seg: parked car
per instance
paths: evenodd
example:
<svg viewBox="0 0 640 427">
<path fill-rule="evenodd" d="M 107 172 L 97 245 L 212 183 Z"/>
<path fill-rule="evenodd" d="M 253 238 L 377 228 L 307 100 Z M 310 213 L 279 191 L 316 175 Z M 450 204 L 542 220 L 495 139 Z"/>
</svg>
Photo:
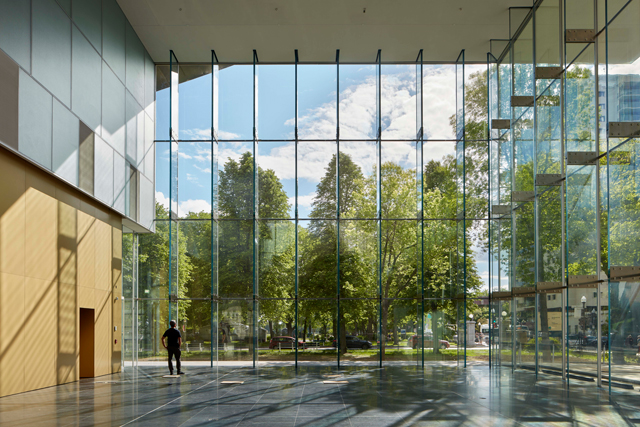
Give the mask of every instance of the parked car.
<svg viewBox="0 0 640 427">
<path fill-rule="evenodd" d="M 365 350 L 372 348 L 372 343 L 370 341 L 364 340 L 354 336 L 346 336 L 346 344 L 347 348 L 357 348 Z M 333 339 L 333 347 L 337 347 L 337 341 Z"/>
<path fill-rule="evenodd" d="M 578 336 L 574 334 L 571 334 L 566 336 L 567 344 L 570 346 L 577 346 L 580 344 L 580 340 Z"/>
<path fill-rule="evenodd" d="M 295 342 L 295 338 L 288 336 L 278 336 L 271 339 L 269 345 L 269 349 L 274 349 L 279 348 L 288 349 L 286 348 L 294 349 Z M 298 340 L 297 346 L 304 349 L 306 346 L 304 342 Z"/>
<path fill-rule="evenodd" d="M 593 347 L 597 347 L 597 337 L 595 336 L 589 336 L 584 339 L 586 340 L 585 345 Z M 608 335 L 607 337 L 606 335 L 601 337 L 601 347 L 602 349 L 606 349 L 608 344 Z"/>
<path fill-rule="evenodd" d="M 433 338 L 433 334 L 425 334 L 424 339 L 424 348 L 434 348 Z M 420 344 L 418 335 L 413 335 L 409 340 L 408 344 L 414 349 L 423 347 Z M 446 340 L 439 340 L 439 348 L 444 350 L 450 348 L 450 343 Z"/>
</svg>

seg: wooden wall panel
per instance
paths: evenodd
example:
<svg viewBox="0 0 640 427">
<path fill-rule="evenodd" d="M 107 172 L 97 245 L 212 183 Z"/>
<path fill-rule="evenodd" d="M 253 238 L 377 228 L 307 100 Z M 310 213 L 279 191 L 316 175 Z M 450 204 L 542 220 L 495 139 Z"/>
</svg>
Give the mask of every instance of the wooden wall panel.
<svg viewBox="0 0 640 427">
<path fill-rule="evenodd" d="M 24 332 L 22 328 L 24 324 L 25 308 L 24 277 L 0 272 L 0 329 L 3 333 L 0 333 L 0 396 L 22 392 L 25 388 L 24 380 L 25 368 L 23 363 L 24 357 Z"/>
<path fill-rule="evenodd" d="M 111 290 L 111 259 L 112 255 L 111 242 L 111 227 L 107 224 L 100 221 L 95 221 L 95 285 L 96 289 L 107 291 Z"/>
<path fill-rule="evenodd" d="M 31 187 L 26 190 L 26 213 L 25 218 L 26 222 L 25 245 L 25 276 L 49 281 L 54 280 L 57 274 L 57 200 Z"/>
<path fill-rule="evenodd" d="M 77 360 L 79 344 L 77 337 L 77 325 L 79 321 L 79 312 L 77 304 L 77 286 L 73 284 L 58 282 L 57 315 L 57 341 L 56 345 L 57 353 L 57 383 L 60 384 L 77 380 L 78 379 L 77 364 Z"/>
<path fill-rule="evenodd" d="M 94 288 L 95 284 L 95 224 L 97 220 L 82 211 L 77 211 L 78 228 L 77 233 L 77 282 L 78 286 Z"/>
<path fill-rule="evenodd" d="M 17 159 L 7 156 L 0 156 L 0 169 L 2 176 L 0 180 L 0 222 L 0 271 L 17 275 L 24 275 L 25 261 L 25 214 L 26 206 L 25 202 L 26 174 L 20 163 Z"/>
<path fill-rule="evenodd" d="M 0 396 L 22 392 L 77 380 L 79 376 L 80 322 L 80 307 L 95 309 L 95 339 L 93 347 L 95 351 L 95 376 L 120 371 L 121 275 L 121 246 L 122 242 L 121 217 L 0 147 L 0 329 Z"/>
<path fill-rule="evenodd" d="M 24 337 L 23 356 L 22 361 L 25 371 L 25 389 L 29 390 L 51 386 L 57 384 L 56 368 L 57 364 L 57 291 L 57 282 L 25 277 L 25 318 L 23 331 Z"/>
<path fill-rule="evenodd" d="M 108 291 L 95 289 L 95 327 L 96 337 L 101 337 L 95 341 L 95 376 L 110 374 L 110 339 L 111 335 L 110 331 L 111 327 L 109 314 L 111 310 Z"/>
</svg>

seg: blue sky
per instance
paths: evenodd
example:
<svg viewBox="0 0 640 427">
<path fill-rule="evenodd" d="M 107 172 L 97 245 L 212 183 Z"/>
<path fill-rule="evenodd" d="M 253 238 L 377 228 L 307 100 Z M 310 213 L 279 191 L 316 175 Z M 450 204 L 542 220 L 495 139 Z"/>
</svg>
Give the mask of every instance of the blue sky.
<svg viewBox="0 0 640 427">
<path fill-rule="evenodd" d="M 180 216 L 192 211 L 210 210 L 211 177 L 211 147 L 210 138 L 212 115 L 212 80 L 210 74 L 179 85 L 179 136 L 188 142 L 180 142 L 179 159 L 179 192 L 178 209 Z M 257 72 L 257 126 L 259 138 L 273 140 L 260 142 L 257 156 L 260 167 L 274 170 L 290 199 L 292 217 L 295 198 L 294 142 L 281 140 L 294 139 L 295 119 L 295 69 L 293 65 L 259 65 Z M 414 138 L 416 130 L 416 68 L 412 65 L 383 65 L 381 98 L 382 118 L 383 161 L 392 161 L 408 169 L 415 169 L 415 144 L 396 140 Z M 218 123 L 218 149 L 220 170 L 229 158 L 237 159 L 246 151 L 252 151 L 252 142 L 243 142 L 253 138 L 253 65 L 236 65 L 218 70 L 216 117 Z M 331 139 L 336 138 L 337 70 L 336 65 L 298 65 L 298 127 L 300 140 Z M 339 79 L 340 137 L 347 139 L 374 139 L 376 135 L 376 65 L 341 65 Z M 423 120 L 428 139 L 453 139 L 454 135 L 449 125 L 449 117 L 455 113 L 455 68 L 450 65 L 427 65 L 423 73 Z M 301 218 L 309 216 L 316 187 L 336 149 L 336 142 L 321 142 L 301 141 L 298 146 L 299 214 Z M 168 197 L 169 143 L 157 144 L 156 157 L 156 200 L 166 204 Z M 350 155 L 366 174 L 372 173 L 375 162 L 375 145 L 370 142 L 341 142 L 341 150 Z M 169 124 L 168 101 L 169 89 L 157 93 L 156 139 L 167 139 Z M 453 142 L 426 141 L 424 149 L 425 160 L 441 158 L 454 151 Z M 485 276 L 486 266 L 484 262 L 478 264 L 480 275 Z M 467 67 L 467 75 L 474 70 Z"/>
</svg>

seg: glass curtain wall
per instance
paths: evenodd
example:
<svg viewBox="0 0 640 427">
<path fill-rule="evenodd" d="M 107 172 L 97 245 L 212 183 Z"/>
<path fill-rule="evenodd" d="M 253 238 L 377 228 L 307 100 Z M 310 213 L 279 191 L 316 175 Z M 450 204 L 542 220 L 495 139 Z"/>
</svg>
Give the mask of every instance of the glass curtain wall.
<svg viewBox="0 0 640 427">
<path fill-rule="evenodd" d="M 489 229 L 492 366 L 531 370 L 542 376 L 577 382 L 592 382 L 611 391 L 633 388 L 637 382 L 640 327 L 637 302 L 640 279 L 640 261 L 633 256 L 637 253 L 636 199 L 635 156 L 640 114 L 635 106 L 640 88 L 640 52 L 633 22 L 640 13 L 640 2 L 545 0 L 528 9 L 511 9 L 511 39 L 493 42 L 487 61 L 490 186 L 489 198 L 491 225 Z"/>
<path fill-rule="evenodd" d="M 424 65 L 421 51 L 414 64 L 385 64 L 382 51 L 371 64 L 341 64 L 338 50 L 334 64 L 301 63 L 295 51 L 290 64 L 261 63 L 256 51 L 251 64 L 221 64 L 213 51 L 211 64 L 181 64 L 172 52 L 169 65 L 158 65 L 157 100 L 159 123 L 168 139 L 156 141 L 156 233 L 130 236 L 127 256 L 135 273 L 128 285 L 134 307 L 125 309 L 125 331 L 132 347 L 122 356 L 134 365 L 163 360 L 165 355 L 159 340 L 170 319 L 176 320 L 185 342 L 184 361 L 214 366 L 294 365 L 311 362 L 333 366 L 444 363 L 463 366 L 470 360 L 487 362 L 490 349 L 481 336 L 489 321 L 486 277 L 488 264 L 483 257 L 487 250 L 488 149 L 486 135 L 486 105 L 470 105 L 465 94 L 467 84 L 479 94 L 487 87 L 483 70 L 465 73 L 464 51 L 454 64 Z"/>
</svg>

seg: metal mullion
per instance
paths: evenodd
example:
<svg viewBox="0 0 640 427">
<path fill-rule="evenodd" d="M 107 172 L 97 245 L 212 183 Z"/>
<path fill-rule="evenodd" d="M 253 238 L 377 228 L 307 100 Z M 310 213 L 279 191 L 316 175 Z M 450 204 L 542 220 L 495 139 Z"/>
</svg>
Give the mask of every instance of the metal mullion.
<svg viewBox="0 0 640 427">
<path fill-rule="evenodd" d="M 377 83 L 378 87 L 377 94 L 377 115 L 378 123 L 376 148 L 377 162 L 377 193 L 376 197 L 377 205 L 377 218 L 378 262 L 378 290 L 379 302 L 378 306 L 379 330 L 379 339 L 380 343 L 379 352 L 379 366 L 382 367 L 383 355 L 386 351 L 386 338 L 382 334 L 383 327 L 382 322 L 382 273 L 383 269 L 382 260 L 382 241 L 381 202 L 381 166 L 382 162 L 381 143 L 381 77 L 381 51 L 379 48 L 377 56 L 378 67 L 377 68 L 378 79 Z"/>
<path fill-rule="evenodd" d="M 339 48 L 336 52 L 336 99 L 337 102 L 336 107 L 336 168 L 336 227 L 337 237 L 336 242 L 337 280 L 336 284 L 337 288 L 337 337 L 336 341 L 337 353 L 337 366 L 340 370 L 341 336 L 341 327 L 340 290 L 340 145 L 339 126 L 340 122 L 339 111 L 339 97 L 340 93 L 339 88 L 339 72 L 340 68 L 339 55 Z"/>
<path fill-rule="evenodd" d="M 511 266 L 511 270 L 510 290 L 513 290 L 516 279 L 515 275 L 516 265 L 516 229 L 515 212 L 511 213 L 511 257 L 510 262 Z M 516 297 L 511 297 L 511 346 L 512 372 L 515 372 L 516 362 L 515 351 L 516 347 L 515 342 L 515 335 Z M 512 119 L 511 130 L 511 192 L 515 191 L 515 186 L 516 182 L 515 175 L 515 158 L 516 150 L 514 124 Z M 511 64 L 511 82 L 510 86 L 511 91 L 510 96 L 515 95 L 515 72 L 514 45 L 513 41 L 510 45 L 511 52 L 510 56 Z M 511 107 L 511 117 L 515 117 L 515 107 Z"/>
<path fill-rule="evenodd" d="M 210 194 L 211 202 L 211 236 L 211 253 L 210 257 L 211 267 L 211 295 L 218 293 L 214 286 L 214 274 L 217 275 L 218 269 L 214 262 L 214 253 L 217 253 L 217 233 L 214 234 L 214 226 L 218 226 L 214 219 L 216 207 L 214 203 L 214 195 L 215 187 L 217 182 L 216 177 L 217 147 L 215 123 L 215 116 L 217 113 L 215 100 L 217 95 L 216 90 L 216 74 L 215 70 L 217 59 L 214 49 L 212 51 L 212 70 L 211 75 L 212 83 L 211 104 L 212 102 L 211 117 L 211 190 Z M 213 367 L 214 357 L 214 341 L 216 342 L 216 366 L 218 361 L 217 321 L 214 326 L 214 302 L 211 298 L 210 309 L 210 367 Z M 217 302 L 215 303 L 216 311 L 216 321 L 217 319 Z M 216 339 L 214 339 L 214 328 L 216 331 Z"/>
<path fill-rule="evenodd" d="M 596 347 L 597 353 L 597 386 L 602 388 L 602 370 L 601 355 L 602 351 L 601 310 L 601 285 L 600 281 L 601 261 L 601 235 L 600 231 L 601 227 L 600 194 L 600 161 L 598 160 L 595 165 L 596 179 L 596 195 L 595 199 L 596 223 L 596 270 L 598 277 L 596 305 L 597 303 L 597 343 Z M 600 125 L 599 116 L 599 82 L 598 73 L 599 69 L 598 44 L 599 46 L 597 35 L 594 42 L 594 102 L 595 128 L 595 152 L 600 156 L 600 146 L 599 129 Z M 594 8 L 594 29 L 597 34 L 598 31 L 598 0 L 593 0 Z"/>
<path fill-rule="evenodd" d="M 467 291 L 466 287 L 467 279 L 466 275 L 467 271 L 466 232 L 466 117 L 465 100 L 466 96 L 465 89 L 465 50 L 463 49 L 461 53 L 462 59 L 462 114 L 463 122 L 462 137 L 463 159 L 463 176 L 462 180 L 463 184 L 463 261 L 463 298 L 465 334 L 464 361 L 464 367 L 467 367 L 467 336 L 468 334 L 466 325 L 467 301 Z"/>
<path fill-rule="evenodd" d="M 560 57 L 564 71 L 561 77 L 560 84 L 561 84 L 560 95 L 561 120 L 564 120 L 566 112 L 565 98 L 566 82 L 566 75 L 568 70 L 566 54 L 566 0 L 560 3 L 560 13 L 559 15 L 561 36 L 560 49 Z M 566 237 L 567 232 L 566 207 L 566 179 L 561 183 L 560 192 L 561 224 L 561 270 L 564 276 L 564 283 L 568 285 L 568 268 L 566 261 L 568 257 L 568 243 Z M 562 377 L 563 381 L 568 381 L 569 359 L 567 345 L 569 323 L 567 306 L 569 299 L 569 289 L 567 285 L 562 291 Z M 564 146 L 565 142 L 565 131 L 566 121 L 560 128 L 561 158 L 561 175 L 565 176 Z"/>
<path fill-rule="evenodd" d="M 133 366 L 138 367 L 138 345 L 139 341 L 138 336 L 138 310 L 139 310 L 137 297 L 139 296 L 139 262 L 138 264 L 139 256 L 139 238 L 137 233 L 133 233 L 133 244 L 132 244 L 134 255 L 133 263 L 134 271 L 133 278 L 134 282 L 133 291 L 134 299 L 132 302 L 132 339 L 134 339 L 136 344 L 132 345 L 133 357 Z"/>
<path fill-rule="evenodd" d="M 491 53 L 487 53 L 487 151 L 488 157 L 487 165 L 488 169 L 487 173 L 488 181 L 487 211 L 491 219 L 491 186 L 492 182 L 491 171 L 492 154 L 491 149 L 491 135 L 490 126 L 492 117 L 491 112 L 491 96 L 492 92 L 490 66 L 490 60 L 493 55 Z M 492 264 L 492 251 L 491 240 L 492 236 L 491 231 L 491 220 L 489 220 L 487 225 L 488 227 L 488 248 L 489 260 L 488 264 L 489 284 L 489 289 L 488 293 L 489 299 L 489 367 L 490 371 L 492 367 L 492 331 L 493 327 L 492 320 L 492 304 L 491 300 L 492 292 Z M 495 72 L 498 77 L 500 72 Z M 496 62 L 496 71 L 498 66 Z"/>
<path fill-rule="evenodd" d="M 295 259 L 294 263 L 295 267 L 295 276 L 294 280 L 295 292 L 295 339 L 297 343 L 298 337 L 299 313 L 299 303 L 298 299 L 299 295 L 299 238 L 298 231 L 299 219 L 298 200 L 299 194 L 298 171 L 298 96 L 298 51 L 296 48 L 295 53 L 295 64 L 294 68 L 295 72 L 294 93 L 295 129 L 294 128 L 295 140 L 294 169 L 295 191 L 294 212 L 295 218 Z M 295 368 L 298 369 L 298 346 L 295 344 Z"/>
<path fill-rule="evenodd" d="M 533 171 L 534 181 L 537 174 L 537 149 L 538 139 L 537 116 L 538 112 L 537 105 L 537 83 L 535 73 L 537 64 L 536 47 L 537 42 L 536 37 L 537 33 L 536 28 L 536 19 L 538 8 L 534 7 L 532 11 L 532 44 L 533 58 L 532 63 L 534 72 L 532 77 L 533 81 L 533 96 L 534 100 L 533 109 Z M 540 260 L 539 227 L 538 223 L 539 219 L 539 198 L 534 196 L 534 283 L 537 284 L 540 280 L 539 276 Z M 534 366 L 535 378 L 538 379 L 539 357 L 538 323 L 539 307 L 539 294 L 536 293 L 534 300 L 534 328 L 535 332 L 534 336 L 535 360 Z M 536 189 L 534 184 L 534 195 Z"/>
<path fill-rule="evenodd" d="M 177 144 L 173 135 L 173 103 L 173 80 L 172 75 L 174 64 L 174 58 L 176 61 L 176 65 L 180 66 L 172 50 L 170 50 L 170 64 L 169 75 L 170 89 L 169 94 L 170 98 L 169 107 L 169 145 L 169 216 L 169 269 L 168 294 L 172 295 L 173 261 L 173 224 L 174 222 L 172 217 L 173 191 L 172 179 L 173 177 L 173 163 L 172 159 L 173 153 L 173 146 L 174 142 Z M 168 317 L 170 321 L 172 318 L 172 306 L 170 301 L 168 307 Z"/>
<path fill-rule="evenodd" d="M 418 231 L 420 239 L 419 258 L 420 256 L 420 296 L 419 313 L 417 313 L 420 317 L 422 327 L 421 338 L 424 344 L 424 333 L 426 327 L 424 315 L 425 308 L 424 297 L 424 203 L 424 157 L 423 153 L 424 143 L 424 115 L 423 58 L 423 50 L 421 49 L 419 54 L 420 64 L 420 79 L 419 83 L 420 87 L 420 115 L 419 138 L 416 144 L 420 146 L 416 153 L 420 157 L 416 159 L 416 164 L 420 169 L 419 175 L 420 179 L 418 191 L 419 209 L 418 216 L 420 221 L 418 225 Z M 424 368 L 424 345 L 421 345 L 421 367 Z"/>
<path fill-rule="evenodd" d="M 256 368 L 258 360 L 258 339 L 257 335 L 258 327 L 258 314 L 257 316 L 258 304 L 257 298 L 258 294 L 258 273 L 257 269 L 258 245 L 259 232 L 258 227 L 258 206 L 259 188 L 258 190 L 259 174 L 257 160 L 258 151 L 257 106 L 258 89 L 257 84 L 257 65 L 258 59 L 256 50 L 253 50 L 253 145 L 253 214 L 253 258 L 252 262 L 253 268 L 253 318 L 252 331 L 253 353 L 252 351 L 253 368 Z"/>
<path fill-rule="evenodd" d="M 611 229 L 610 193 L 610 157 L 611 149 L 609 144 L 610 140 L 607 131 L 606 138 L 606 150 L 607 172 L 606 189 L 607 229 L 607 282 L 608 332 L 607 336 L 608 366 L 608 391 L 610 396 L 612 391 L 611 358 L 612 354 L 611 349 L 611 285 L 610 270 L 612 265 L 611 260 Z M 609 78 L 609 26 L 610 22 L 608 18 L 608 1 L 605 0 L 605 69 L 605 112 L 607 127 L 609 122 Z"/>
</svg>

